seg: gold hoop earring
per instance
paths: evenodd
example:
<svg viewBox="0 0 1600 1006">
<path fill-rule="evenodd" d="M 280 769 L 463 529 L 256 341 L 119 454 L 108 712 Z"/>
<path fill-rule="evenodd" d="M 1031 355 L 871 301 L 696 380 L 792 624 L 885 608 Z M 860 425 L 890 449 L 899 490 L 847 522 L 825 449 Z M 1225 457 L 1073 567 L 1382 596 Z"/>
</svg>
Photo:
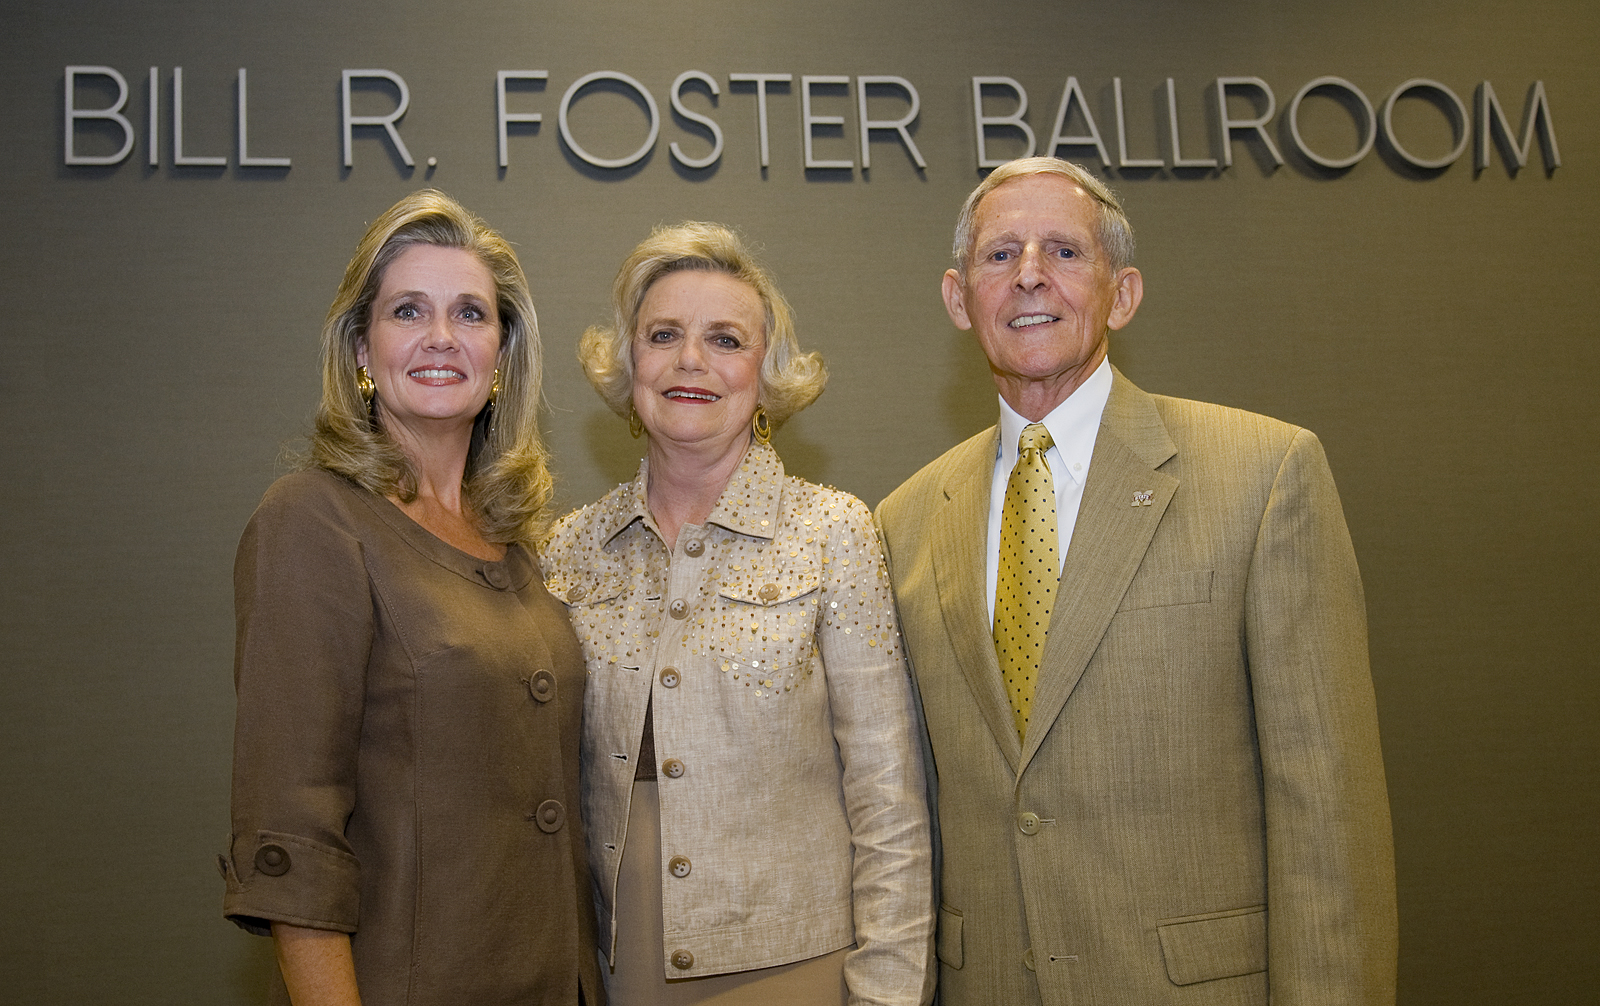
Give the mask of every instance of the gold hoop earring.
<svg viewBox="0 0 1600 1006">
<path fill-rule="evenodd" d="M 502 387 L 499 368 L 495 368 L 492 385 L 488 397 L 487 404 L 492 406 L 496 403 Z"/>
<path fill-rule="evenodd" d="M 366 366 L 358 366 L 356 373 L 358 391 L 366 405 L 370 406 L 374 398 L 376 389 Z"/>
<path fill-rule="evenodd" d="M 769 444 L 772 431 L 770 421 L 763 406 L 758 405 L 753 415 L 751 422 L 753 435 L 756 441 L 764 446 Z"/>
<path fill-rule="evenodd" d="M 638 439 L 644 432 L 644 426 L 636 411 L 632 402 L 630 401 L 628 417 L 628 425 L 629 431 L 633 438 Z"/>
</svg>

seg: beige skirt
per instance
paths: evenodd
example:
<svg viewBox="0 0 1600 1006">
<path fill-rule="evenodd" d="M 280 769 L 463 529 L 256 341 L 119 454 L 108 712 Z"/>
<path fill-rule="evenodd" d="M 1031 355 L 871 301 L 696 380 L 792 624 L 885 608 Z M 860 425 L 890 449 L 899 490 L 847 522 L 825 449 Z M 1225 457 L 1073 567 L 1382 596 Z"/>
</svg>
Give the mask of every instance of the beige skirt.
<svg viewBox="0 0 1600 1006">
<path fill-rule="evenodd" d="M 692 1003 L 719 1006 L 827 1006 L 847 1003 L 848 994 L 843 977 L 843 963 L 849 947 L 812 959 L 764 969 L 696 978 L 666 979 L 662 893 L 659 801 L 655 781 L 635 781 L 616 893 L 617 942 L 614 968 L 602 967 L 610 1006 L 685 1006 Z"/>
</svg>

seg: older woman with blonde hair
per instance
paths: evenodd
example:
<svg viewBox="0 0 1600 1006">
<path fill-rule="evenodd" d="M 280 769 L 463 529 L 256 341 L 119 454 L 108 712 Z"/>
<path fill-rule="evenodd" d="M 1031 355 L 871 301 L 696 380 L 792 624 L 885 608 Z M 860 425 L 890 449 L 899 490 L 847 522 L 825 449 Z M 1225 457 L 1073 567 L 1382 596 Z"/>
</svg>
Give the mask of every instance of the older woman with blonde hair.
<svg viewBox="0 0 1600 1006">
<path fill-rule="evenodd" d="M 646 1003 L 864 1002 L 913 1006 L 929 997 L 932 906 L 929 822 L 910 686 L 885 568 L 868 509 L 851 495 L 788 476 L 769 442 L 772 431 L 819 395 L 827 377 L 818 354 L 800 351 L 784 297 L 731 231 L 715 224 L 689 223 L 657 230 L 625 259 L 613 289 L 614 324 L 585 331 L 579 355 L 591 383 L 648 447 L 635 479 L 560 521 L 541 551 L 551 591 L 566 602 L 588 663 L 583 748 L 584 800 L 609 1000 L 623 1006 Z"/>
<path fill-rule="evenodd" d="M 580 651 L 562 607 L 545 590 L 530 544 L 543 529 L 552 485 L 538 431 L 540 360 L 537 324 L 522 269 L 505 239 L 444 194 L 425 189 L 403 199 L 372 223 L 351 260 L 322 332 L 323 392 L 308 462 L 271 486 L 242 536 L 235 568 L 237 716 L 225 915 L 248 930 L 274 937 L 281 975 L 272 999 L 301 1005 L 601 1003 L 590 883 L 579 811 L 578 741 L 583 675 Z"/>
</svg>

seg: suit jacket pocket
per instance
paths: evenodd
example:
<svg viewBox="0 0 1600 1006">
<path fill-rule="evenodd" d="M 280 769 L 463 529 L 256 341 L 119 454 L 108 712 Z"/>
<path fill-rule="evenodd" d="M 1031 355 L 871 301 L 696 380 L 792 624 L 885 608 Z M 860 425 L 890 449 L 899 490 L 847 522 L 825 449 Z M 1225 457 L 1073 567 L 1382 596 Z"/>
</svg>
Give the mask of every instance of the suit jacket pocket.
<svg viewBox="0 0 1600 1006">
<path fill-rule="evenodd" d="M 1123 598 L 1117 610 L 1122 611 L 1145 608 L 1210 602 L 1213 571 L 1208 569 L 1136 577 Z"/>
<path fill-rule="evenodd" d="M 960 911 L 941 903 L 939 914 L 936 942 L 936 953 L 939 960 L 944 964 L 954 969 L 961 969 L 963 965 L 963 953 L 962 930 L 963 917 Z"/>
<path fill-rule="evenodd" d="M 1160 943 L 1169 978 L 1175 985 L 1187 985 L 1205 981 L 1258 973 L 1266 971 L 1266 906 L 1253 906 L 1229 911 L 1164 920 L 1157 922 Z"/>
</svg>

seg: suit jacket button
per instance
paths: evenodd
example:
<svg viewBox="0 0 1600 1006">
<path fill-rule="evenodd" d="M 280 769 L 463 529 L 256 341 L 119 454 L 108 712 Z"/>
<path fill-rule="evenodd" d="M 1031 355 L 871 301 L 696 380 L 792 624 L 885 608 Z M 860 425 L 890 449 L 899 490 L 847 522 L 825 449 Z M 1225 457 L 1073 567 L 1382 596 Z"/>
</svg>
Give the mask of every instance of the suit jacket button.
<svg viewBox="0 0 1600 1006">
<path fill-rule="evenodd" d="M 506 569 L 498 563 L 484 565 L 483 574 L 485 579 L 494 589 L 505 590 L 510 584 L 510 576 Z"/>
<path fill-rule="evenodd" d="M 687 970 L 693 967 L 694 961 L 693 953 L 685 949 L 676 949 L 671 956 L 671 962 L 674 968 L 681 970 Z"/>
<path fill-rule="evenodd" d="M 686 617 L 688 613 L 688 606 L 685 600 L 680 598 L 672 601 L 669 606 L 669 613 L 675 619 L 682 619 Z"/>
<path fill-rule="evenodd" d="M 678 686 L 680 679 L 679 673 L 674 667 L 668 667 L 661 670 L 659 677 L 660 683 L 667 688 L 674 688 Z"/>
<path fill-rule="evenodd" d="M 1033 949 L 1031 947 L 1024 953 L 1023 962 L 1026 968 L 1031 971 L 1036 970 L 1035 963 L 1035 957 Z"/>
<path fill-rule="evenodd" d="M 547 669 L 539 669 L 528 681 L 528 686 L 530 693 L 534 699 L 541 703 L 550 702 L 556 695 L 556 682 L 553 675 Z"/>
<path fill-rule="evenodd" d="M 691 873 L 692 867 L 690 860 L 686 857 L 682 856 L 673 856 L 668 863 L 668 869 L 672 876 L 680 879 L 686 877 Z"/>
<path fill-rule="evenodd" d="M 1025 812 L 1018 815 L 1017 822 L 1019 829 L 1023 834 L 1031 836 L 1037 833 L 1040 827 L 1040 819 L 1037 814 L 1030 812 Z"/>
<path fill-rule="evenodd" d="M 675 758 L 669 758 L 664 761 L 661 766 L 662 774 L 669 778 L 677 779 L 683 776 L 685 769 L 684 763 L 680 760 Z"/>
<path fill-rule="evenodd" d="M 542 832 L 553 833 L 561 829 L 565 816 L 564 806 L 558 800 L 550 799 L 541 803 L 533 816 L 537 825 Z"/>
<path fill-rule="evenodd" d="M 255 867 L 261 873 L 267 876 L 277 877 L 285 874 L 291 869 L 291 859 L 287 850 L 279 844 L 265 844 L 259 848 L 254 858 Z"/>
<path fill-rule="evenodd" d="M 704 542 L 698 539 L 692 539 L 684 544 L 684 553 L 690 557 L 698 557 L 704 553 Z"/>
</svg>

